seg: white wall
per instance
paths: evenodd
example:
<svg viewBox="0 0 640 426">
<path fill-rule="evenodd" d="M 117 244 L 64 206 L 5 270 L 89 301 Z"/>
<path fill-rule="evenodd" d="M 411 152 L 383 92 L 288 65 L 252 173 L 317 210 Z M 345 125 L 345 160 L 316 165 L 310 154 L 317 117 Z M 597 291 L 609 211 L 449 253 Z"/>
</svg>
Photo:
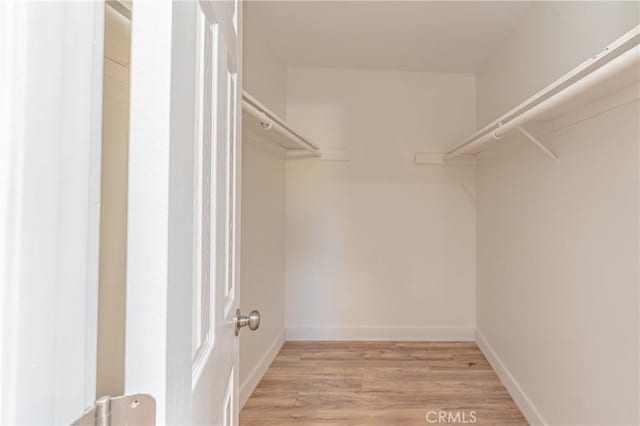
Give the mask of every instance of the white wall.
<svg viewBox="0 0 640 426">
<path fill-rule="evenodd" d="M 517 105 L 602 49 L 618 37 L 638 24 L 640 13 L 638 2 L 566 1 L 550 2 L 534 1 L 524 19 L 518 23 L 515 31 L 487 60 L 477 76 L 477 125 L 481 127 Z"/>
<path fill-rule="evenodd" d="M 247 91 L 275 113 L 282 118 L 286 118 L 286 86 L 287 76 L 286 65 L 275 55 L 262 34 L 258 25 L 245 15 L 243 41 L 243 89 Z"/>
<path fill-rule="evenodd" d="M 286 321 L 289 338 L 469 339 L 475 324 L 475 166 L 416 166 L 413 159 L 416 151 L 442 152 L 474 130 L 475 122 L 475 80 L 473 75 L 299 68 L 290 68 L 288 75 L 288 122 L 324 149 L 347 149 L 350 153 L 350 162 L 328 162 L 315 159 L 297 160 L 287 162 L 286 275 Z"/>
<path fill-rule="evenodd" d="M 566 424 L 636 424 L 640 423 L 638 270 L 639 248 L 639 109 L 636 101 L 539 137 L 562 159 L 557 165 L 523 138 L 512 134 L 479 156 L 477 182 L 478 189 L 477 248 L 477 322 L 479 342 L 498 370 L 531 423 Z M 478 77 L 478 115 L 483 123 L 490 120 L 541 88 L 638 23 L 638 3 L 575 3 L 534 3 L 532 14 L 520 25 L 511 42 L 498 51 Z"/>
<path fill-rule="evenodd" d="M 638 213 L 638 172 L 639 110 L 636 102 L 544 137 L 545 143 L 562 158 L 558 166 L 521 138 L 510 138 L 496 148 L 481 155 L 478 167 L 478 329 L 544 420 L 550 424 L 638 424 L 640 394 L 638 388 L 639 333 L 638 318 Z"/>
<path fill-rule="evenodd" d="M 241 309 L 244 315 L 256 308 L 261 312 L 261 325 L 257 331 L 242 330 L 240 340 L 240 378 L 242 403 L 246 400 L 281 346 L 284 339 L 284 303 L 285 203 L 285 164 L 284 155 L 282 151 L 266 143 L 245 136 L 243 140 L 242 248 L 241 271 Z"/>
<path fill-rule="evenodd" d="M 240 365 L 239 374 L 241 406 L 246 401 L 284 342 L 284 274 L 285 254 L 284 243 L 285 225 L 285 168 L 284 151 L 258 139 L 253 135 L 243 132 L 242 171 L 242 222 L 240 306 L 244 315 L 257 308 L 262 316 L 260 328 L 256 331 L 243 330 L 240 336 Z M 286 93 L 286 68 L 270 51 L 252 23 L 247 20 L 244 24 L 243 89 L 252 94 L 279 115 L 285 117 Z"/>
</svg>

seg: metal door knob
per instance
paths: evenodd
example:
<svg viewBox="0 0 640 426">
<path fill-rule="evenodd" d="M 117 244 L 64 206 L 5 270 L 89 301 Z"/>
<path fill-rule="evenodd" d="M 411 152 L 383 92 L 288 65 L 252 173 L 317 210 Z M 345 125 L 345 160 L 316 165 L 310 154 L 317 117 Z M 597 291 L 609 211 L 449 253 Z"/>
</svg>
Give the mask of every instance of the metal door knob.
<svg viewBox="0 0 640 426">
<path fill-rule="evenodd" d="M 255 330 L 259 328 L 260 322 L 260 315 L 259 311 L 255 310 L 251 311 L 248 316 L 241 315 L 240 309 L 237 309 L 236 314 L 234 318 L 235 326 L 235 335 L 238 336 L 240 329 L 244 327 L 248 326 L 251 331 Z"/>
</svg>

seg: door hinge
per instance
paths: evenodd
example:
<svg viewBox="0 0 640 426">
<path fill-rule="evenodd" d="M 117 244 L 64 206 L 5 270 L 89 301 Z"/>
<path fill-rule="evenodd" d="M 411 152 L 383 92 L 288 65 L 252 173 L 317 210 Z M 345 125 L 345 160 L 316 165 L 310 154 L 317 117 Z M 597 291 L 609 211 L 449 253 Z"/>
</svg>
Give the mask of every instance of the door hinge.
<svg viewBox="0 0 640 426">
<path fill-rule="evenodd" d="M 104 396 L 95 401 L 95 405 L 87 410 L 79 419 L 72 423 L 72 426 L 84 426 L 139 425 L 155 425 L 155 400 L 151 395 L 145 394 L 137 394 L 115 397 Z"/>
</svg>

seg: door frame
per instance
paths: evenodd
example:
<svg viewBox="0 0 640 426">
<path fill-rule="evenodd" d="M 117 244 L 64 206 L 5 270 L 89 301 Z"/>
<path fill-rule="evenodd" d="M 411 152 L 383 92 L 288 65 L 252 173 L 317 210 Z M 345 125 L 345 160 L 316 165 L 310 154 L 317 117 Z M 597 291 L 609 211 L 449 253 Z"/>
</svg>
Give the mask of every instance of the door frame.
<svg viewBox="0 0 640 426">
<path fill-rule="evenodd" d="M 177 222 L 170 215 L 172 203 L 180 203 L 181 187 L 189 182 L 172 182 L 172 170 L 179 166 L 176 161 L 192 163 L 192 151 L 172 156 L 172 132 L 176 132 L 169 107 L 175 87 L 171 73 L 172 55 L 180 53 L 172 50 L 172 25 L 178 10 L 170 0 L 153 2 L 134 2 L 132 9 L 131 58 L 130 67 L 130 111 L 128 205 L 125 365 L 125 394 L 150 393 L 156 400 L 156 424 L 179 423 L 189 417 L 190 399 L 184 400 L 191 394 L 191 371 L 182 371 L 181 366 L 191 362 L 191 335 L 183 335 L 181 339 L 168 343 L 166 333 L 167 325 L 184 326 L 191 323 L 191 301 L 176 291 L 187 267 L 191 271 L 191 253 L 179 253 L 181 269 L 168 268 L 169 251 L 172 239 L 191 238 L 191 222 L 189 218 L 180 227 L 181 235 L 169 224 Z M 160 326 L 150 328 L 154 322 Z"/>
</svg>

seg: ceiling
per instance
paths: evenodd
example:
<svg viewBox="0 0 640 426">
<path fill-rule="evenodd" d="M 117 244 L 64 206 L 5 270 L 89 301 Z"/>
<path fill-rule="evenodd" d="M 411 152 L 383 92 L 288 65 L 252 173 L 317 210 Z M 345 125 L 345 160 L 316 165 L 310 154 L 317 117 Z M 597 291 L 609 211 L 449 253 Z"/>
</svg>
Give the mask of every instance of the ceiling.
<svg viewBox="0 0 640 426">
<path fill-rule="evenodd" d="M 476 72 L 494 50 L 503 43 L 530 6 L 528 1 L 463 2 L 449 1 L 246 1 L 245 6 L 245 25 L 254 25 L 278 57 L 289 66 L 329 67 L 342 68 L 445 72 Z"/>
</svg>

